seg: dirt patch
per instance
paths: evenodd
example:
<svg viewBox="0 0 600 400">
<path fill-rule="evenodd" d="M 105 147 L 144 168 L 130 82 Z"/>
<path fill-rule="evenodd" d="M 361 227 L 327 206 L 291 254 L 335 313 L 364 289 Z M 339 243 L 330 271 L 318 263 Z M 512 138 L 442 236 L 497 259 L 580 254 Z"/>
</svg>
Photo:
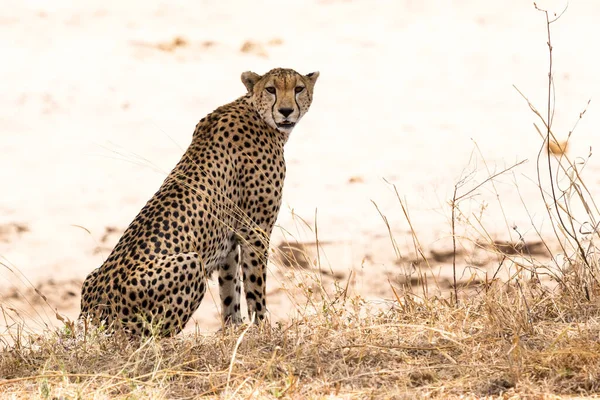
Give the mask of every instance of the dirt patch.
<svg viewBox="0 0 600 400">
<path fill-rule="evenodd" d="M 13 223 L 4 224 L 0 225 L 0 242 L 8 243 L 24 234 L 24 233 L 29 232 L 29 228 L 25 223 L 21 223 L 11 222 Z"/>
</svg>

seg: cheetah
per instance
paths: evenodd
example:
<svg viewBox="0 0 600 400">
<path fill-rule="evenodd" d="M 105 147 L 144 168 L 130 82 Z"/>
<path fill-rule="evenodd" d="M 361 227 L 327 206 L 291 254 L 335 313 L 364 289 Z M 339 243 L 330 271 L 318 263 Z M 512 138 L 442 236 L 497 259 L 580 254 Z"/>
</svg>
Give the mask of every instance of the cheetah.
<svg viewBox="0 0 600 400">
<path fill-rule="evenodd" d="M 190 146 L 158 190 L 130 224 L 105 262 L 89 274 L 83 283 L 80 319 L 90 318 L 126 332 L 132 336 L 173 336 L 181 331 L 200 304 L 207 288 L 207 280 L 217 269 L 221 306 L 222 323 L 235 325 L 243 323 L 240 306 L 241 291 L 243 286 L 250 320 L 256 323 L 266 318 L 266 269 L 270 236 L 280 208 L 285 172 L 284 147 L 293 129 L 310 107 L 318 72 L 302 75 L 293 70 L 276 68 L 261 76 L 252 72 L 244 72 L 240 77 L 247 90 L 245 95 L 230 103 L 220 107 L 200 120 L 195 128 Z"/>
</svg>

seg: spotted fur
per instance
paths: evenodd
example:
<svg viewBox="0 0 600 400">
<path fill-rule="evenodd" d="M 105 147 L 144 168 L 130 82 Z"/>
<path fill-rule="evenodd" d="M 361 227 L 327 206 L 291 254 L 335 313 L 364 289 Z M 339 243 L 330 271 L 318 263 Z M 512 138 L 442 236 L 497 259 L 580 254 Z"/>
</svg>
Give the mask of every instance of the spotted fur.
<svg viewBox="0 0 600 400">
<path fill-rule="evenodd" d="M 86 278 L 83 285 L 80 318 L 89 317 L 98 322 L 103 321 L 117 329 L 121 328 L 135 336 L 155 334 L 162 336 L 174 335 L 181 331 L 200 304 L 206 291 L 207 279 L 217 269 L 223 322 L 237 324 L 243 321 L 240 310 L 240 294 L 243 285 L 249 317 L 259 321 L 266 317 L 265 287 L 269 240 L 281 203 L 283 185 L 286 171 L 283 148 L 293 128 L 309 109 L 318 72 L 302 75 L 290 69 L 274 69 L 262 76 L 251 72 L 242 73 L 242 80 L 248 91 L 246 95 L 213 111 L 197 124 L 189 148 L 158 190 L 131 223 L 106 261 Z"/>
</svg>

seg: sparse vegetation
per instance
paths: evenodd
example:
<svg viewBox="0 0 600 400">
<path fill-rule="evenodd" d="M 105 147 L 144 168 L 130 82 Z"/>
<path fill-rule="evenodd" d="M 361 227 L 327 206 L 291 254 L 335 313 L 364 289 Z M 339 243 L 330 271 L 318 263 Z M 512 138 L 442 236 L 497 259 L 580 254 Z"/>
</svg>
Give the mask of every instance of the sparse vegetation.
<svg viewBox="0 0 600 400">
<path fill-rule="evenodd" d="M 343 282 L 333 288 L 300 283 L 304 295 L 296 316 L 286 323 L 259 327 L 247 326 L 207 335 L 196 333 L 160 340 L 148 338 L 136 344 L 119 334 L 109 336 L 101 330 L 86 330 L 66 320 L 63 329 L 34 334 L 16 323 L 0 355 L 0 398 L 76 399 L 81 398 L 195 398 L 201 396 L 232 398 L 481 398 L 557 398 L 561 396 L 589 396 L 600 392 L 600 273 L 596 246 L 599 212 L 581 174 L 586 160 L 572 161 L 565 152 L 572 133 L 562 142 L 552 132 L 553 100 L 551 24 L 560 17 L 546 15 L 550 61 L 547 110 L 543 114 L 519 91 L 543 127 L 535 126 L 542 139 L 538 161 L 538 186 L 561 251 L 546 262 L 539 261 L 520 235 L 516 243 L 501 243 L 488 236 L 483 226 L 471 226 L 472 237 L 459 237 L 455 226 L 477 220 L 461 209 L 462 201 L 485 185 L 495 192 L 494 179 L 514 167 L 495 172 L 486 169 L 487 177 L 475 183 L 469 174 L 459 180 L 449 206 L 453 247 L 453 253 L 439 256 L 451 259 L 455 268 L 462 240 L 497 258 L 499 266 L 493 275 L 480 274 L 459 286 L 455 272 L 452 287 L 441 296 L 429 294 L 424 286 L 428 257 L 414 232 L 416 285 L 400 286 L 390 282 L 393 300 L 376 304 L 348 294 Z M 281 260 L 290 265 L 300 259 L 310 262 L 310 257 L 302 257 L 302 246 L 293 246 L 295 260 Z M 12 311 L 1 305 L 5 321 L 14 319 Z M 410 224 L 408 208 L 398 195 L 401 210 Z M 540 236 L 537 246 L 549 252 L 551 246 Z M 392 248 L 395 242 L 390 229 Z"/>
<path fill-rule="evenodd" d="M 597 320 L 598 306 L 587 303 L 575 308 L 573 299 L 551 293 L 539 285 L 495 282 L 485 292 L 456 306 L 442 299 L 424 299 L 408 294 L 389 304 L 386 311 L 375 311 L 358 298 L 323 304 L 285 325 L 266 329 L 241 329 L 209 335 L 191 335 L 162 340 L 147 339 L 138 347 L 121 336 L 107 336 L 94 332 L 79 341 L 65 331 L 20 339 L 19 344 L 3 352 L 0 365 L 4 380 L 0 382 L 0 390 L 4 396 L 51 398 L 191 398 L 202 395 L 239 398 L 256 397 L 387 397 L 411 398 L 425 396 L 446 398 L 468 393 L 474 396 L 524 395 L 542 398 L 544 394 L 585 394 L 600 390 L 600 325 Z"/>
</svg>

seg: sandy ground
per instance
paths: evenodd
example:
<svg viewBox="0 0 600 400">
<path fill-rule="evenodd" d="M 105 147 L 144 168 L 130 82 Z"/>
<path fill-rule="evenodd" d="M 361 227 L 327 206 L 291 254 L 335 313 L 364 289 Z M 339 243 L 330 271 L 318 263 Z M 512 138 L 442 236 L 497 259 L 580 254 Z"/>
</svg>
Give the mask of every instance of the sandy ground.
<svg viewBox="0 0 600 400">
<path fill-rule="evenodd" d="M 283 206 L 271 247 L 283 250 L 286 240 L 309 249 L 304 269 L 286 266 L 275 250 L 269 276 L 269 308 L 274 320 L 286 319 L 301 304 L 297 286 L 300 281 L 348 284 L 351 291 L 373 301 L 393 298 L 389 283 L 401 285 L 417 259 L 410 229 L 392 185 L 408 206 L 413 227 L 431 263 L 429 273 L 448 289 L 451 269 L 449 207 L 455 183 L 467 172 L 477 172 L 458 192 L 465 193 L 486 177 L 524 159 L 529 161 L 482 188 L 459 206 L 472 225 L 477 214 L 492 239 L 516 241 L 521 234 L 537 256 L 545 257 L 533 226 L 541 230 L 552 247 L 548 219 L 535 184 L 535 161 L 541 142 L 531 123 L 538 121 L 513 87 L 513 83 L 543 111 L 546 99 L 548 59 L 544 16 L 527 1 L 482 2 L 478 1 L 225 1 L 100 1 L 15 1 L 0 14 L 0 173 L 2 185 L 0 200 L 0 298 L 4 306 L 14 308 L 34 327 L 57 323 L 33 288 L 37 288 L 59 312 L 73 319 L 78 314 L 80 282 L 108 255 L 121 233 L 179 159 L 198 120 L 213 109 L 244 94 L 239 74 L 247 69 L 262 73 L 280 65 L 304 72 L 321 71 L 311 111 L 293 133 L 286 149 L 288 169 Z M 589 99 L 600 98 L 599 58 L 593 44 L 600 35 L 600 2 L 571 0 L 567 13 L 553 27 L 557 111 L 554 120 L 555 134 L 564 139 Z M 600 144 L 600 113 L 593 102 L 570 142 L 569 155 L 585 157 Z M 468 240 L 459 241 L 459 280 L 468 280 L 473 271 L 490 271 L 498 260 L 476 253 Z M 216 296 L 208 296 L 195 318 L 201 330 L 218 327 Z M 586 168 L 586 183 L 593 194 L 600 189 L 598 158 L 592 157 Z M 538 5 L 559 13 L 566 3 L 538 1 Z M 456 234 L 473 237 L 463 217 Z M 380 211 L 386 218 L 400 254 L 395 252 Z M 320 252 L 315 251 L 316 236 L 324 244 Z"/>
</svg>

